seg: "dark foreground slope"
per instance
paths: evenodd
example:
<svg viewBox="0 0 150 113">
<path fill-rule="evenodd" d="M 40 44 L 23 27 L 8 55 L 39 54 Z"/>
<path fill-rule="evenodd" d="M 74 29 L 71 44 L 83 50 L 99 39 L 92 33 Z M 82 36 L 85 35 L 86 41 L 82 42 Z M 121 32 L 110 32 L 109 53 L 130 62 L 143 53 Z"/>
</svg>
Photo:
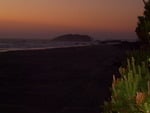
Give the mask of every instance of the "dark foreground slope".
<svg viewBox="0 0 150 113">
<path fill-rule="evenodd" d="M 66 113 L 100 113 L 100 105 L 102 105 L 105 99 L 109 98 L 109 88 L 111 84 L 112 75 L 117 72 L 120 62 L 124 57 L 125 51 L 116 47 L 110 46 L 93 46 L 89 47 L 81 47 L 67 48 L 46 50 L 24 51 L 20 51 L 4 53 L 0 53 L 0 112 L 3 113 Z"/>
</svg>

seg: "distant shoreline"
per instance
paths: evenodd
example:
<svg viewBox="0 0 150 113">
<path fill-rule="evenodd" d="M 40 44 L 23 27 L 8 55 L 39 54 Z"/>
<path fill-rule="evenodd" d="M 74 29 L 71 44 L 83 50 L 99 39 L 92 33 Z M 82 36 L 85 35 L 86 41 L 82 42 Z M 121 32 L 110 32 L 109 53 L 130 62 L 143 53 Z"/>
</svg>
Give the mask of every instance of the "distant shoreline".
<svg viewBox="0 0 150 113">
<path fill-rule="evenodd" d="M 21 49 L 17 48 L 4 49 L 0 49 L 0 52 L 5 52 L 18 51 L 34 51 L 38 50 L 36 51 L 41 50 L 48 50 L 55 49 L 68 48 L 81 47 L 87 47 L 92 45 L 73 45 L 71 46 L 64 46 L 60 47 L 62 46 L 58 47 L 52 47 L 38 48 L 19 48 Z"/>
<path fill-rule="evenodd" d="M 48 40 L 50 41 L 46 40 L 33 40 L 29 39 L 31 40 L 26 39 L 28 40 L 21 39 L 11 40 L 7 39 L 5 40 L 0 40 L 0 52 L 4 52 L 17 51 L 26 51 L 39 50 L 56 49 L 62 48 L 79 47 L 91 46 L 102 45 L 108 45 L 117 46 L 121 46 L 125 45 L 126 47 L 131 46 L 137 45 L 139 43 L 135 42 L 131 42 L 119 40 L 104 40 L 106 41 L 95 40 L 87 42 L 73 41 L 54 41 Z"/>
</svg>

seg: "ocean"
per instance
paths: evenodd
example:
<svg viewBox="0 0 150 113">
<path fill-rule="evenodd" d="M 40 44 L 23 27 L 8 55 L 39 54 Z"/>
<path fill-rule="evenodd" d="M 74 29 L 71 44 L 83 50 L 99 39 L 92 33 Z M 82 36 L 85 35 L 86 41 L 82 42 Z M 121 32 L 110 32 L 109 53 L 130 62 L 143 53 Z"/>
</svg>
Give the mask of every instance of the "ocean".
<svg viewBox="0 0 150 113">
<path fill-rule="evenodd" d="M 59 48 L 69 47 L 80 46 L 86 46 L 91 44 L 91 42 L 79 42 L 63 41 L 52 41 L 48 39 L 0 39 L 0 52 L 12 51 L 21 50 L 26 50 L 41 49 Z"/>
</svg>

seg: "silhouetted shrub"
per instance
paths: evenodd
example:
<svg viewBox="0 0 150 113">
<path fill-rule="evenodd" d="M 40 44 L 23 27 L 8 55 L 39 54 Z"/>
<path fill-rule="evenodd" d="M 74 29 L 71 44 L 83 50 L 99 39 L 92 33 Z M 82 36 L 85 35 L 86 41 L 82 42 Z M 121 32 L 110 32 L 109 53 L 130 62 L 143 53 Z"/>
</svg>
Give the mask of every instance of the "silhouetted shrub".
<svg viewBox="0 0 150 113">
<path fill-rule="evenodd" d="M 138 23 L 135 31 L 136 31 L 137 36 L 138 36 L 140 41 L 145 44 L 150 44 L 150 0 L 147 1 L 147 2 L 144 0 L 143 1 L 145 5 L 144 9 L 145 7 L 145 10 L 143 16 L 139 16 L 138 18 L 139 22 Z"/>
</svg>

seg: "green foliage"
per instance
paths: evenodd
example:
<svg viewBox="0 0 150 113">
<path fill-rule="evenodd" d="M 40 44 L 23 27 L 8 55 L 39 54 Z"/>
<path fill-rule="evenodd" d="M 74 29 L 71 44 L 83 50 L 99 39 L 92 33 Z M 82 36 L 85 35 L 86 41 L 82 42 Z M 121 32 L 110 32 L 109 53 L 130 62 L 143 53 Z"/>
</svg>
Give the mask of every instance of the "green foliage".
<svg viewBox="0 0 150 113">
<path fill-rule="evenodd" d="M 111 101 L 109 102 L 105 102 L 104 105 L 104 112 L 107 113 L 150 113 L 150 72 L 148 68 L 148 65 L 145 63 L 144 62 L 138 65 L 135 63 L 135 59 L 132 57 L 129 59 L 127 59 L 127 66 L 125 67 L 121 67 L 120 66 L 119 71 L 121 75 L 121 78 L 115 78 L 115 76 L 113 76 L 113 81 L 111 90 L 112 92 Z"/>
<path fill-rule="evenodd" d="M 139 21 L 136 30 L 136 32 L 139 38 L 139 40 L 145 44 L 149 44 L 149 45 L 139 50 L 131 51 L 133 52 L 128 53 L 129 59 L 127 59 L 127 62 L 125 66 L 119 68 L 119 73 L 120 71 L 121 77 L 119 78 L 115 78 L 117 77 L 113 76 L 113 81 L 111 89 L 112 94 L 111 97 L 111 101 L 104 102 L 104 107 L 103 105 L 104 111 L 104 113 L 150 113 L 150 48 L 146 48 L 150 46 L 150 0 L 147 1 L 143 0 L 145 5 L 145 10 L 143 16 L 140 16 L 138 17 Z"/>
<path fill-rule="evenodd" d="M 147 1 L 147 2 L 144 0 L 143 0 L 145 5 L 144 9 L 145 7 L 145 10 L 143 16 L 139 16 L 138 18 L 139 22 L 138 21 L 137 27 L 135 31 L 136 31 L 137 35 L 139 38 L 139 39 L 141 42 L 150 44 L 150 0 Z"/>
</svg>

